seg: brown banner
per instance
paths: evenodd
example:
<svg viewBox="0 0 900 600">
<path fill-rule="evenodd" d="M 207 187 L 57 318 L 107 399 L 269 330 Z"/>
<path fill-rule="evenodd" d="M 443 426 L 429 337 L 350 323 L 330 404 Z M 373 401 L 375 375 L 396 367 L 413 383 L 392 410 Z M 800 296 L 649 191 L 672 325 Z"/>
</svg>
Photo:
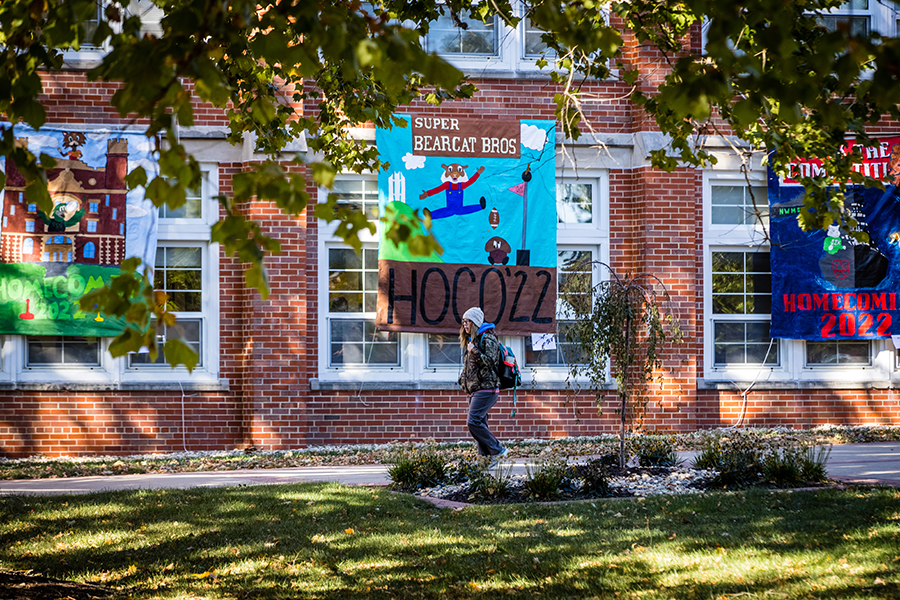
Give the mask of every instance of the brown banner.
<svg viewBox="0 0 900 600">
<path fill-rule="evenodd" d="M 424 333 L 458 333 L 464 311 L 473 306 L 480 306 L 484 310 L 486 322 L 494 322 L 500 335 L 526 335 L 532 333 L 552 333 L 556 331 L 555 315 L 557 282 L 555 268 L 516 266 L 500 266 L 379 260 L 379 285 L 376 324 L 380 329 Z"/>
<path fill-rule="evenodd" d="M 520 158 L 520 121 L 509 121 L 485 119 L 466 119 L 443 117 L 424 117 L 418 116 L 412 118 L 412 153 L 416 156 L 427 156 L 452 157 L 458 160 L 469 158 Z"/>
</svg>

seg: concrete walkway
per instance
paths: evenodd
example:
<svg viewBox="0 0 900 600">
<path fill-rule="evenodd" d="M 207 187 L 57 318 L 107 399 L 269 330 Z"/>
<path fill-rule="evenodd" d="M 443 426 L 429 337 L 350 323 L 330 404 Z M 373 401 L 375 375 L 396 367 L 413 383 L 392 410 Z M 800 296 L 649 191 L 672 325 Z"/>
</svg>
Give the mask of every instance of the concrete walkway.
<svg viewBox="0 0 900 600">
<path fill-rule="evenodd" d="M 300 482 L 335 481 L 350 485 L 385 485 L 389 483 L 386 465 L 362 465 L 364 466 L 307 467 L 186 473 L 130 475 L 99 477 L 62 478 L 29 480 L 0 480 L 0 495 L 57 494 L 78 494 L 116 490 L 153 489 L 178 489 L 182 488 L 296 483 Z M 827 462 L 829 478 L 849 483 L 881 484 L 900 487 L 900 441 L 886 443 L 835 445 Z M 524 472 L 527 460 L 512 460 L 514 473 Z M 683 453 L 682 457 L 688 466 L 695 453 Z"/>
</svg>

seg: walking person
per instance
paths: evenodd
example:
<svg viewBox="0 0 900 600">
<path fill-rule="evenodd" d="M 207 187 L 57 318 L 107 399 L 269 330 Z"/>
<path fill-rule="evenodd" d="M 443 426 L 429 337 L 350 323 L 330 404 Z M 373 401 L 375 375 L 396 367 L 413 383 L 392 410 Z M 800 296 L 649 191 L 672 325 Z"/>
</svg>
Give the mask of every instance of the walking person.
<svg viewBox="0 0 900 600">
<path fill-rule="evenodd" d="M 498 369 L 501 353 L 498 340 L 494 334 L 494 323 L 484 323 L 484 312 L 478 307 L 472 307 L 464 313 L 460 335 L 460 342 L 465 354 L 463 368 L 459 378 L 459 384 L 468 396 L 468 408 L 467 425 L 470 433 L 476 442 L 479 455 L 491 458 L 489 467 L 495 467 L 508 450 L 501 445 L 488 427 L 488 413 L 499 398 L 499 386 Z"/>
</svg>

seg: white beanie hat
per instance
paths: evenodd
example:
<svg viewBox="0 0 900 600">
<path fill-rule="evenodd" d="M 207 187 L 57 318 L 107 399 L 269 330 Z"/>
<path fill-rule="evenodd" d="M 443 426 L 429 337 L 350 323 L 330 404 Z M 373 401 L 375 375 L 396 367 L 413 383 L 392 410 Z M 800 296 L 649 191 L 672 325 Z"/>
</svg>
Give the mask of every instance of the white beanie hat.
<svg viewBox="0 0 900 600">
<path fill-rule="evenodd" d="M 474 324 L 476 328 L 480 328 L 484 321 L 484 314 L 482 310 L 478 307 L 473 307 L 464 312 L 463 318 L 470 320 Z"/>
</svg>

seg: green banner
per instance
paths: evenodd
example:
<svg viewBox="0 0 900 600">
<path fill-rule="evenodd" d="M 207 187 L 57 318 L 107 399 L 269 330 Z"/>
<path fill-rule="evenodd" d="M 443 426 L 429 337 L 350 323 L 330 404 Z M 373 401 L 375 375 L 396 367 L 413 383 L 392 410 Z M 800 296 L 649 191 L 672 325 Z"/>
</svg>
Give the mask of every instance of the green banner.
<svg viewBox="0 0 900 600">
<path fill-rule="evenodd" d="M 4 325 L 2 333 L 28 335 L 53 335 L 112 336 L 121 332 L 125 325 L 124 319 L 108 317 L 98 312 L 81 311 L 78 300 L 85 294 L 110 282 L 111 278 L 119 273 L 119 269 L 89 265 L 70 264 L 63 275 L 48 275 L 45 267 L 33 263 L 0 264 L 0 322 Z"/>
</svg>

